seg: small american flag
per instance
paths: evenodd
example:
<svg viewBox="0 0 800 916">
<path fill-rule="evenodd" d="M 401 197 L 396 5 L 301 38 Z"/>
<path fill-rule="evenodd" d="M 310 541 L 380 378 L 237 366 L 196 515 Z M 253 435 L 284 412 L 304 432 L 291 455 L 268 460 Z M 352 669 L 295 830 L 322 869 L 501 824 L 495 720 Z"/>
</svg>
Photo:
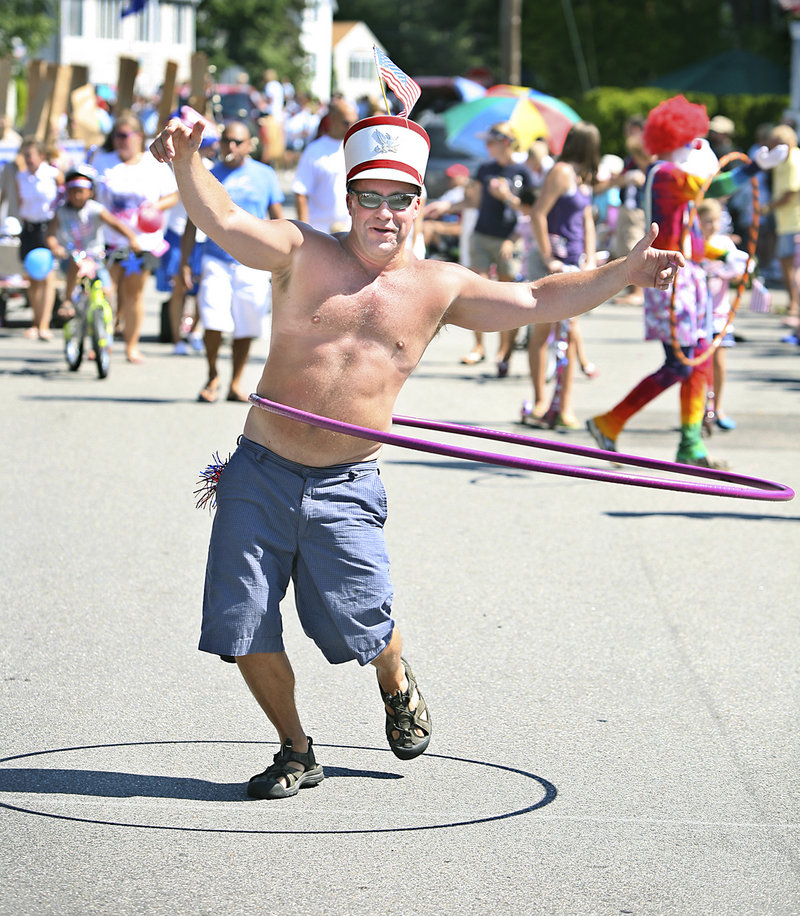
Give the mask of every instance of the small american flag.
<svg viewBox="0 0 800 916">
<path fill-rule="evenodd" d="M 755 277 L 752 282 L 750 305 L 750 312 L 769 313 L 771 306 L 771 295 L 769 291 L 761 278 Z"/>
<path fill-rule="evenodd" d="M 420 95 L 421 91 L 420 87 L 412 78 L 408 76 L 388 58 L 385 53 L 376 46 L 374 46 L 375 61 L 379 76 L 393 91 L 403 106 L 398 116 L 408 118 L 413 107 Z"/>
</svg>

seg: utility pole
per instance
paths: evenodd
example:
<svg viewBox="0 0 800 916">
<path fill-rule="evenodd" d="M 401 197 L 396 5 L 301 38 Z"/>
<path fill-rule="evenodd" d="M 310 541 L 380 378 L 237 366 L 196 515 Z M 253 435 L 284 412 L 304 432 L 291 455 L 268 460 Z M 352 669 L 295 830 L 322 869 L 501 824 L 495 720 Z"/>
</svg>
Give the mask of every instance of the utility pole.
<svg viewBox="0 0 800 916">
<path fill-rule="evenodd" d="M 520 41 L 522 0 L 501 0 L 499 25 L 501 60 L 501 82 L 512 85 L 519 85 L 521 80 L 521 62 Z"/>
<path fill-rule="evenodd" d="M 790 108 L 784 115 L 797 121 L 800 117 L 800 20 L 792 19 L 788 22 L 791 41 L 790 90 Z"/>
<path fill-rule="evenodd" d="M 579 34 L 576 23 L 572 4 L 572 0 L 562 0 L 562 6 L 569 35 L 581 84 L 582 90 L 585 93 L 589 91 L 591 87 L 586 63 Z"/>
</svg>

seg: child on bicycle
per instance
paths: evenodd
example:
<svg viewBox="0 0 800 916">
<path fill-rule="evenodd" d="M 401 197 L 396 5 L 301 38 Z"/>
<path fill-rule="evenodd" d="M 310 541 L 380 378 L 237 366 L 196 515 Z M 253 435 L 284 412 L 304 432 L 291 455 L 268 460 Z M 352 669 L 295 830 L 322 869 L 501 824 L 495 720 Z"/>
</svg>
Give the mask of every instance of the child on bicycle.
<svg viewBox="0 0 800 916">
<path fill-rule="evenodd" d="M 110 301 L 112 286 L 110 275 L 104 264 L 106 251 L 102 225 L 108 226 L 123 234 L 129 241 L 133 251 L 138 254 L 140 250 L 136 234 L 132 229 L 112 215 L 105 207 L 93 198 L 94 176 L 86 169 L 77 168 L 68 172 L 65 178 L 65 198 L 57 208 L 47 228 L 46 243 L 55 256 L 62 260 L 67 259 L 65 301 L 58 313 L 64 318 L 71 318 L 74 313 L 71 303 L 78 275 L 78 263 L 68 255 L 73 251 L 84 252 L 95 261 L 97 270 L 96 277 L 102 281 L 104 294 Z"/>
</svg>

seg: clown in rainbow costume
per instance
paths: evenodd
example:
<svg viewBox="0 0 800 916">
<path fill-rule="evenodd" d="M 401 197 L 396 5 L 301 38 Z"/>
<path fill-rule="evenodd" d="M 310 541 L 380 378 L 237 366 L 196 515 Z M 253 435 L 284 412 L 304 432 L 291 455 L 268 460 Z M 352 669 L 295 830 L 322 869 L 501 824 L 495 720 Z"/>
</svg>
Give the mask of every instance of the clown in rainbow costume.
<svg viewBox="0 0 800 916">
<path fill-rule="evenodd" d="M 711 340 L 711 306 L 702 261 L 714 255 L 706 246 L 693 211 L 704 193 L 710 197 L 726 197 L 752 177 L 757 170 L 771 168 L 787 157 L 787 148 L 760 149 L 752 163 L 719 173 L 719 162 L 705 139 L 709 122 L 705 106 L 694 104 L 681 95 L 665 100 L 650 112 L 643 132 L 644 149 L 656 158 L 649 168 L 644 188 L 645 208 L 649 220 L 658 223 L 659 233 L 653 246 L 666 250 L 682 250 L 687 264 L 676 276 L 673 290 L 646 289 L 644 301 L 645 340 L 661 340 L 666 358 L 660 369 L 643 379 L 611 410 L 587 421 L 587 428 L 601 448 L 617 451 L 617 439 L 628 419 L 663 392 L 680 381 L 681 436 L 677 452 L 676 462 L 704 467 L 714 467 L 702 438 L 702 425 L 711 363 L 709 358 L 691 366 L 707 351 Z M 677 341 L 684 358 L 680 358 L 673 347 L 670 316 L 671 304 L 674 308 Z"/>
</svg>

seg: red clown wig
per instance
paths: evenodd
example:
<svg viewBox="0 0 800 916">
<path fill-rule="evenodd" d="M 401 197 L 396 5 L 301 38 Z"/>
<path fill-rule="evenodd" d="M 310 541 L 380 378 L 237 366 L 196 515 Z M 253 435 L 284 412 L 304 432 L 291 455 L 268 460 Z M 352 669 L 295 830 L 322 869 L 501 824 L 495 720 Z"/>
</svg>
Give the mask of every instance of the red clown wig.
<svg viewBox="0 0 800 916">
<path fill-rule="evenodd" d="M 667 154 L 685 145 L 695 138 L 703 137 L 707 134 L 709 122 L 707 111 L 704 105 L 690 103 L 682 94 L 663 101 L 649 113 L 643 132 L 643 144 L 648 153 L 655 155 Z"/>
</svg>

